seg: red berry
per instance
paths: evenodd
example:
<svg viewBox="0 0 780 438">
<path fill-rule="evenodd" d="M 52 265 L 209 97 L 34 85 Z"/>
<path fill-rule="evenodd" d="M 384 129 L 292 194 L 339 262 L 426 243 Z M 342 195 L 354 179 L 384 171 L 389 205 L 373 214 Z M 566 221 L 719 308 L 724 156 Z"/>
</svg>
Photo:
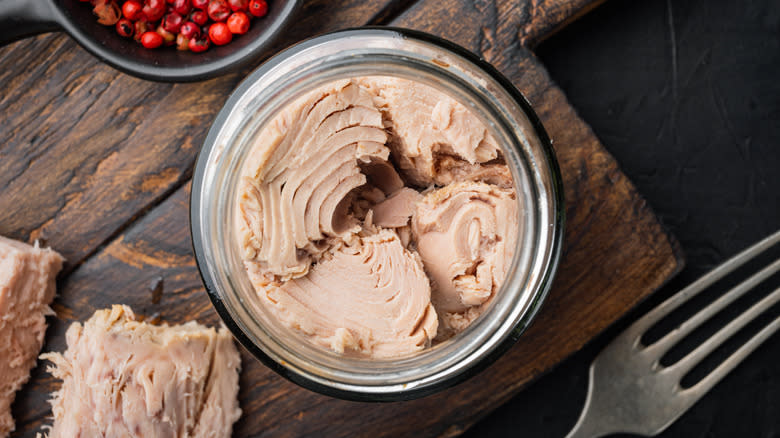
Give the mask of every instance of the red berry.
<svg viewBox="0 0 780 438">
<path fill-rule="evenodd" d="M 228 28 L 232 34 L 240 35 L 244 34 L 248 31 L 250 26 L 250 22 L 248 16 L 243 12 L 235 12 L 227 19 L 227 24 Z"/>
<path fill-rule="evenodd" d="M 202 52 L 208 49 L 210 45 L 209 40 L 205 35 L 196 38 L 190 39 L 188 45 L 189 50 L 197 53 Z"/>
<path fill-rule="evenodd" d="M 118 34 L 124 37 L 132 37 L 134 30 L 134 26 L 133 22 L 126 18 L 121 18 L 116 24 L 116 29 Z"/>
<path fill-rule="evenodd" d="M 251 0 L 249 6 L 249 10 L 252 15 L 256 17 L 262 17 L 266 15 L 268 11 L 268 3 L 264 0 Z"/>
<path fill-rule="evenodd" d="M 122 12 L 125 18 L 132 21 L 135 21 L 141 18 L 143 6 L 140 1 L 136 0 L 127 0 L 122 6 Z"/>
<path fill-rule="evenodd" d="M 163 37 L 159 34 L 151 31 L 147 31 L 141 35 L 141 43 L 145 48 L 150 49 L 154 49 L 162 45 L 164 41 Z"/>
<path fill-rule="evenodd" d="M 183 16 L 187 15 L 191 10 L 191 5 L 190 0 L 173 0 L 173 7 L 174 11 Z"/>
<path fill-rule="evenodd" d="M 226 23 L 218 22 L 211 25 L 208 32 L 209 38 L 214 44 L 219 45 L 224 45 L 230 43 L 232 39 L 232 34 Z"/>
<path fill-rule="evenodd" d="M 229 5 L 232 11 L 236 12 L 239 11 L 247 11 L 249 6 L 249 0 L 228 0 Z"/>
<path fill-rule="evenodd" d="M 175 12 L 172 12 L 164 16 L 161 25 L 166 31 L 173 33 L 178 33 L 182 24 L 183 20 L 182 16 Z"/>
<path fill-rule="evenodd" d="M 202 10 L 206 10 L 208 6 L 209 2 L 209 0 L 192 0 L 192 3 L 193 7 Z"/>
<path fill-rule="evenodd" d="M 225 0 L 210 0 L 209 2 L 207 11 L 209 16 L 213 21 L 218 22 L 224 21 L 227 19 L 231 12 L 230 8 Z"/>
<path fill-rule="evenodd" d="M 205 25 L 209 19 L 207 13 L 201 10 L 196 10 L 191 13 L 190 18 L 191 21 L 201 26 Z"/>
<path fill-rule="evenodd" d="M 144 0 L 143 12 L 147 20 L 151 22 L 156 22 L 162 18 L 166 11 L 166 5 L 165 0 Z"/>
<path fill-rule="evenodd" d="M 187 21 L 182 24 L 180 28 L 179 33 L 188 39 L 192 39 L 197 37 L 201 34 L 199 26 L 191 21 Z"/>
</svg>

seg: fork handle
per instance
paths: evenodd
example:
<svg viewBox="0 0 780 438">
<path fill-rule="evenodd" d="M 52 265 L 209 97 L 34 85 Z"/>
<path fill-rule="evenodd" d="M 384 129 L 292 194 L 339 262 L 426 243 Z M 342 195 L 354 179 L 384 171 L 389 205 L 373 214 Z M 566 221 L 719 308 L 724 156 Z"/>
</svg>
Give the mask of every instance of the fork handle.
<svg viewBox="0 0 780 438">
<path fill-rule="evenodd" d="M 594 367 L 592 363 L 589 371 L 588 388 L 585 402 L 581 413 L 576 423 L 565 438 L 594 438 L 621 432 L 626 430 L 615 426 L 614 421 L 615 419 L 609 410 L 604 410 L 600 403 L 594 403 Z"/>
<path fill-rule="evenodd" d="M 566 436 L 566 438 L 594 438 L 599 437 L 617 432 L 604 430 L 603 426 L 594 415 L 589 415 L 588 406 L 586 403 L 586 407 L 583 410 L 576 424 L 575 425 Z"/>
</svg>

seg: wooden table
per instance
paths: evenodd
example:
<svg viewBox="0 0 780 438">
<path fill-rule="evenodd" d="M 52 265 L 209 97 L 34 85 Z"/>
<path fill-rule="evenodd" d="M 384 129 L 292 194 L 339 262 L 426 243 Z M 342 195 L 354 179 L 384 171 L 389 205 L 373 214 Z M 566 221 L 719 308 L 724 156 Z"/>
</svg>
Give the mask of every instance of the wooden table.
<svg viewBox="0 0 780 438">
<path fill-rule="evenodd" d="M 192 255 L 187 220 L 189 181 L 197 152 L 214 115 L 245 72 L 195 84 L 162 84 L 138 80 L 105 66 L 63 35 L 51 34 L 14 43 L 0 51 L 0 234 L 27 241 L 41 239 L 67 257 L 44 350 L 64 350 L 64 332 L 69 323 L 89 317 L 95 310 L 117 302 L 131 305 L 139 314 L 156 314 L 171 324 L 193 319 L 209 325 L 219 322 L 203 290 Z M 309 392 L 279 377 L 244 352 L 240 398 L 244 415 L 235 428 L 235 436 L 409 436 L 454 436 L 575 351 L 679 271 L 683 262 L 674 240 L 664 231 L 648 206 L 550 78 L 530 49 L 538 42 L 599 3 L 586 0 L 446 0 L 383 0 L 335 2 L 308 0 L 276 49 L 316 33 L 365 24 L 387 24 L 427 31 L 452 40 L 481 55 L 509 77 L 531 101 L 553 139 L 563 173 L 567 203 L 567 225 L 563 260 L 551 293 L 538 319 L 517 345 L 492 366 L 467 382 L 437 395 L 410 402 L 382 404 L 345 402 Z M 33 436 L 49 420 L 48 394 L 58 386 L 40 364 L 13 406 L 19 436 Z M 162 287 L 162 297 L 153 297 Z"/>
</svg>

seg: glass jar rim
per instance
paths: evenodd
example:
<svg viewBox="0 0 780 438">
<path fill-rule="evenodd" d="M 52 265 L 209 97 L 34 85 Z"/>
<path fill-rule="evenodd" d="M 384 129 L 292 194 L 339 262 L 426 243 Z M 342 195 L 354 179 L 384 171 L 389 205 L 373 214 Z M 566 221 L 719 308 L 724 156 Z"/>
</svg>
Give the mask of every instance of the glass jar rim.
<svg viewBox="0 0 780 438">
<path fill-rule="evenodd" d="M 302 42 L 274 56 L 252 73 L 237 87 L 213 122 L 199 156 L 194 173 L 191 195 L 191 231 L 198 267 L 208 294 L 220 317 L 241 343 L 255 356 L 276 372 L 305 387 L 328 395 L 355 400 L 397 400 L 414 398 L 432 393 L 463 380 L 488 365 L 513 344 L 533 319 L 548 291 L 560 258 L 564 223 L 563 193 L 559 169 L 551 143 L 541 123 L 528 102 L 502 74 L 470 52 L 450 42 L 425 33 L 401 29 L 383 27 L 350 29 L 331 33 Z M 317 363 L 313 358 L 320 353 L 310 352 L 308 357 L 284 356 L 285 351 L 270 343 L 279 341 L 267 333 L 259 334 L 248 327 L 250 323 L 237 307 L 245 304 L 242 297 L 235 295 L 235 279 L 225 272 L 218 252 L 221 232 L 214 206 L 231 200 L 219 190 L 214 191 L 222 180 L 215 172 L 235 171 L 238 159 L 229 153 L 242 129 L 249 135 L 272 116 L 260 114 L 253 127 L 247 125 L 251 100 L 264 98 L 263 104 L 269 106 L 268 99 L 287 100 L 311 88 L 313 83 L 334 80 L 345 68 L 354 71 L 360 63 L 377 65 L 379 58 L 402 70 L 407 63 L 423 75 L 424 71 L 466 87 L 483 87 L 481 93 L 490 95 L 489 86 L 504 94 L 505 103 L 511 104 L 523 119 L 513 121 L 522 125 L 521 129 L 503 126 L 505 136 L 510 130 L 534 145 L 535 156 L 516 158 L 530 161 L 527 165 L 538 166 L 529 173 L 543 171 L 544 181 L 531 180 L 532 189 L 541 190 L 542 218 L 538 218 L 538 234 L 543 236 L 544 248 L 533 253 L 536 270 L 533 280 L 523 281 L 524 288 L 514 293 L 527 295 L 524 300 L 505 310 L 506 320 L 492 321 L 494 331 L 471 340 L 483 343 L 469 346 L 468 351 L 444 363 L 434 372 L 406 381 L 392 370 L 384 377 L 380 363 L 373 361 L 377 374 L 367 377 L 337 370 L 322 370 L 322 359 Z M 327 72 L 306 69 L 324 61 L 315 55 L 334 43 L 344 50 L 324 56 L 329 62 Z M 285 79 L 289 89 L 269 97 L 274 75 Z M 424 55 L 405 52 L 403 46 L 408 44 L 425 46 Z M 458 63 L 470 65 L 473 71 L 455 71 Z M 517 146 L 517 154 L 529 153 L 530 145 Z M 509 116 L 498 111 L 493 122 L 502 123 L 501 118 Z M 518 170 L 512 166 L 513 179 L 518 190 Z M 485 101 L 476 106 L 491 106 L 496 102 Z M 470 98 L 479 99 L 479 94 L 472 89 Z M 517 268 L 519 256 L 515 255 L 512 265 Z M 502 291 L 510 286 L 509 274 Z M 367 62 L 366 53 L 373 57 Z"/>
</svg>

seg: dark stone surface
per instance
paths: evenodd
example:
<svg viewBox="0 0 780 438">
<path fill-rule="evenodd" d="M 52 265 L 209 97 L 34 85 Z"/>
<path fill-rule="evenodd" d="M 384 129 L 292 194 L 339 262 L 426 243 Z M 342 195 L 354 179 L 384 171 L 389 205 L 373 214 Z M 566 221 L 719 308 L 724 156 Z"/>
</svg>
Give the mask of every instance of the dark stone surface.
<svg viewBox="0 0 780 438">
<path fill-rule="evenodd" d="M 780 227 L 780 3 L 775 0 L 744 1 L 714 0 L 683 1 L 651 0 L 640 2 L 611 0 L 538 47 L 538 54 L 575 106 L 670 230 L 679 240 L 687 257 L 687 268 L 668 285 L 591 344 L 468 431 L 465 437 L 539 437 L 564 436 L 575 422 L 585 399 L 588 365 L 604 345 L 632 321 L 722 261 Z M 664 433 L 664 437 L 780 437 L 780 334 L 776 334 Z M 770 288 L 765 286 L 693 334 L 691 340 L 669 354 L 664 363 L 676 360 L 760 297 Z M 769 309 L 759 323 L 749 326 L 706 361 L 703 369 L 693 371 L 694 382 L 769 321 L 780 316 L 780 305 Z M 717 295 L 720 290 L 712 291 L 657 331 L 662 332 Z M 777 275 L 768 282 L 775 288 L 780 281 Z"/>
</svg>

